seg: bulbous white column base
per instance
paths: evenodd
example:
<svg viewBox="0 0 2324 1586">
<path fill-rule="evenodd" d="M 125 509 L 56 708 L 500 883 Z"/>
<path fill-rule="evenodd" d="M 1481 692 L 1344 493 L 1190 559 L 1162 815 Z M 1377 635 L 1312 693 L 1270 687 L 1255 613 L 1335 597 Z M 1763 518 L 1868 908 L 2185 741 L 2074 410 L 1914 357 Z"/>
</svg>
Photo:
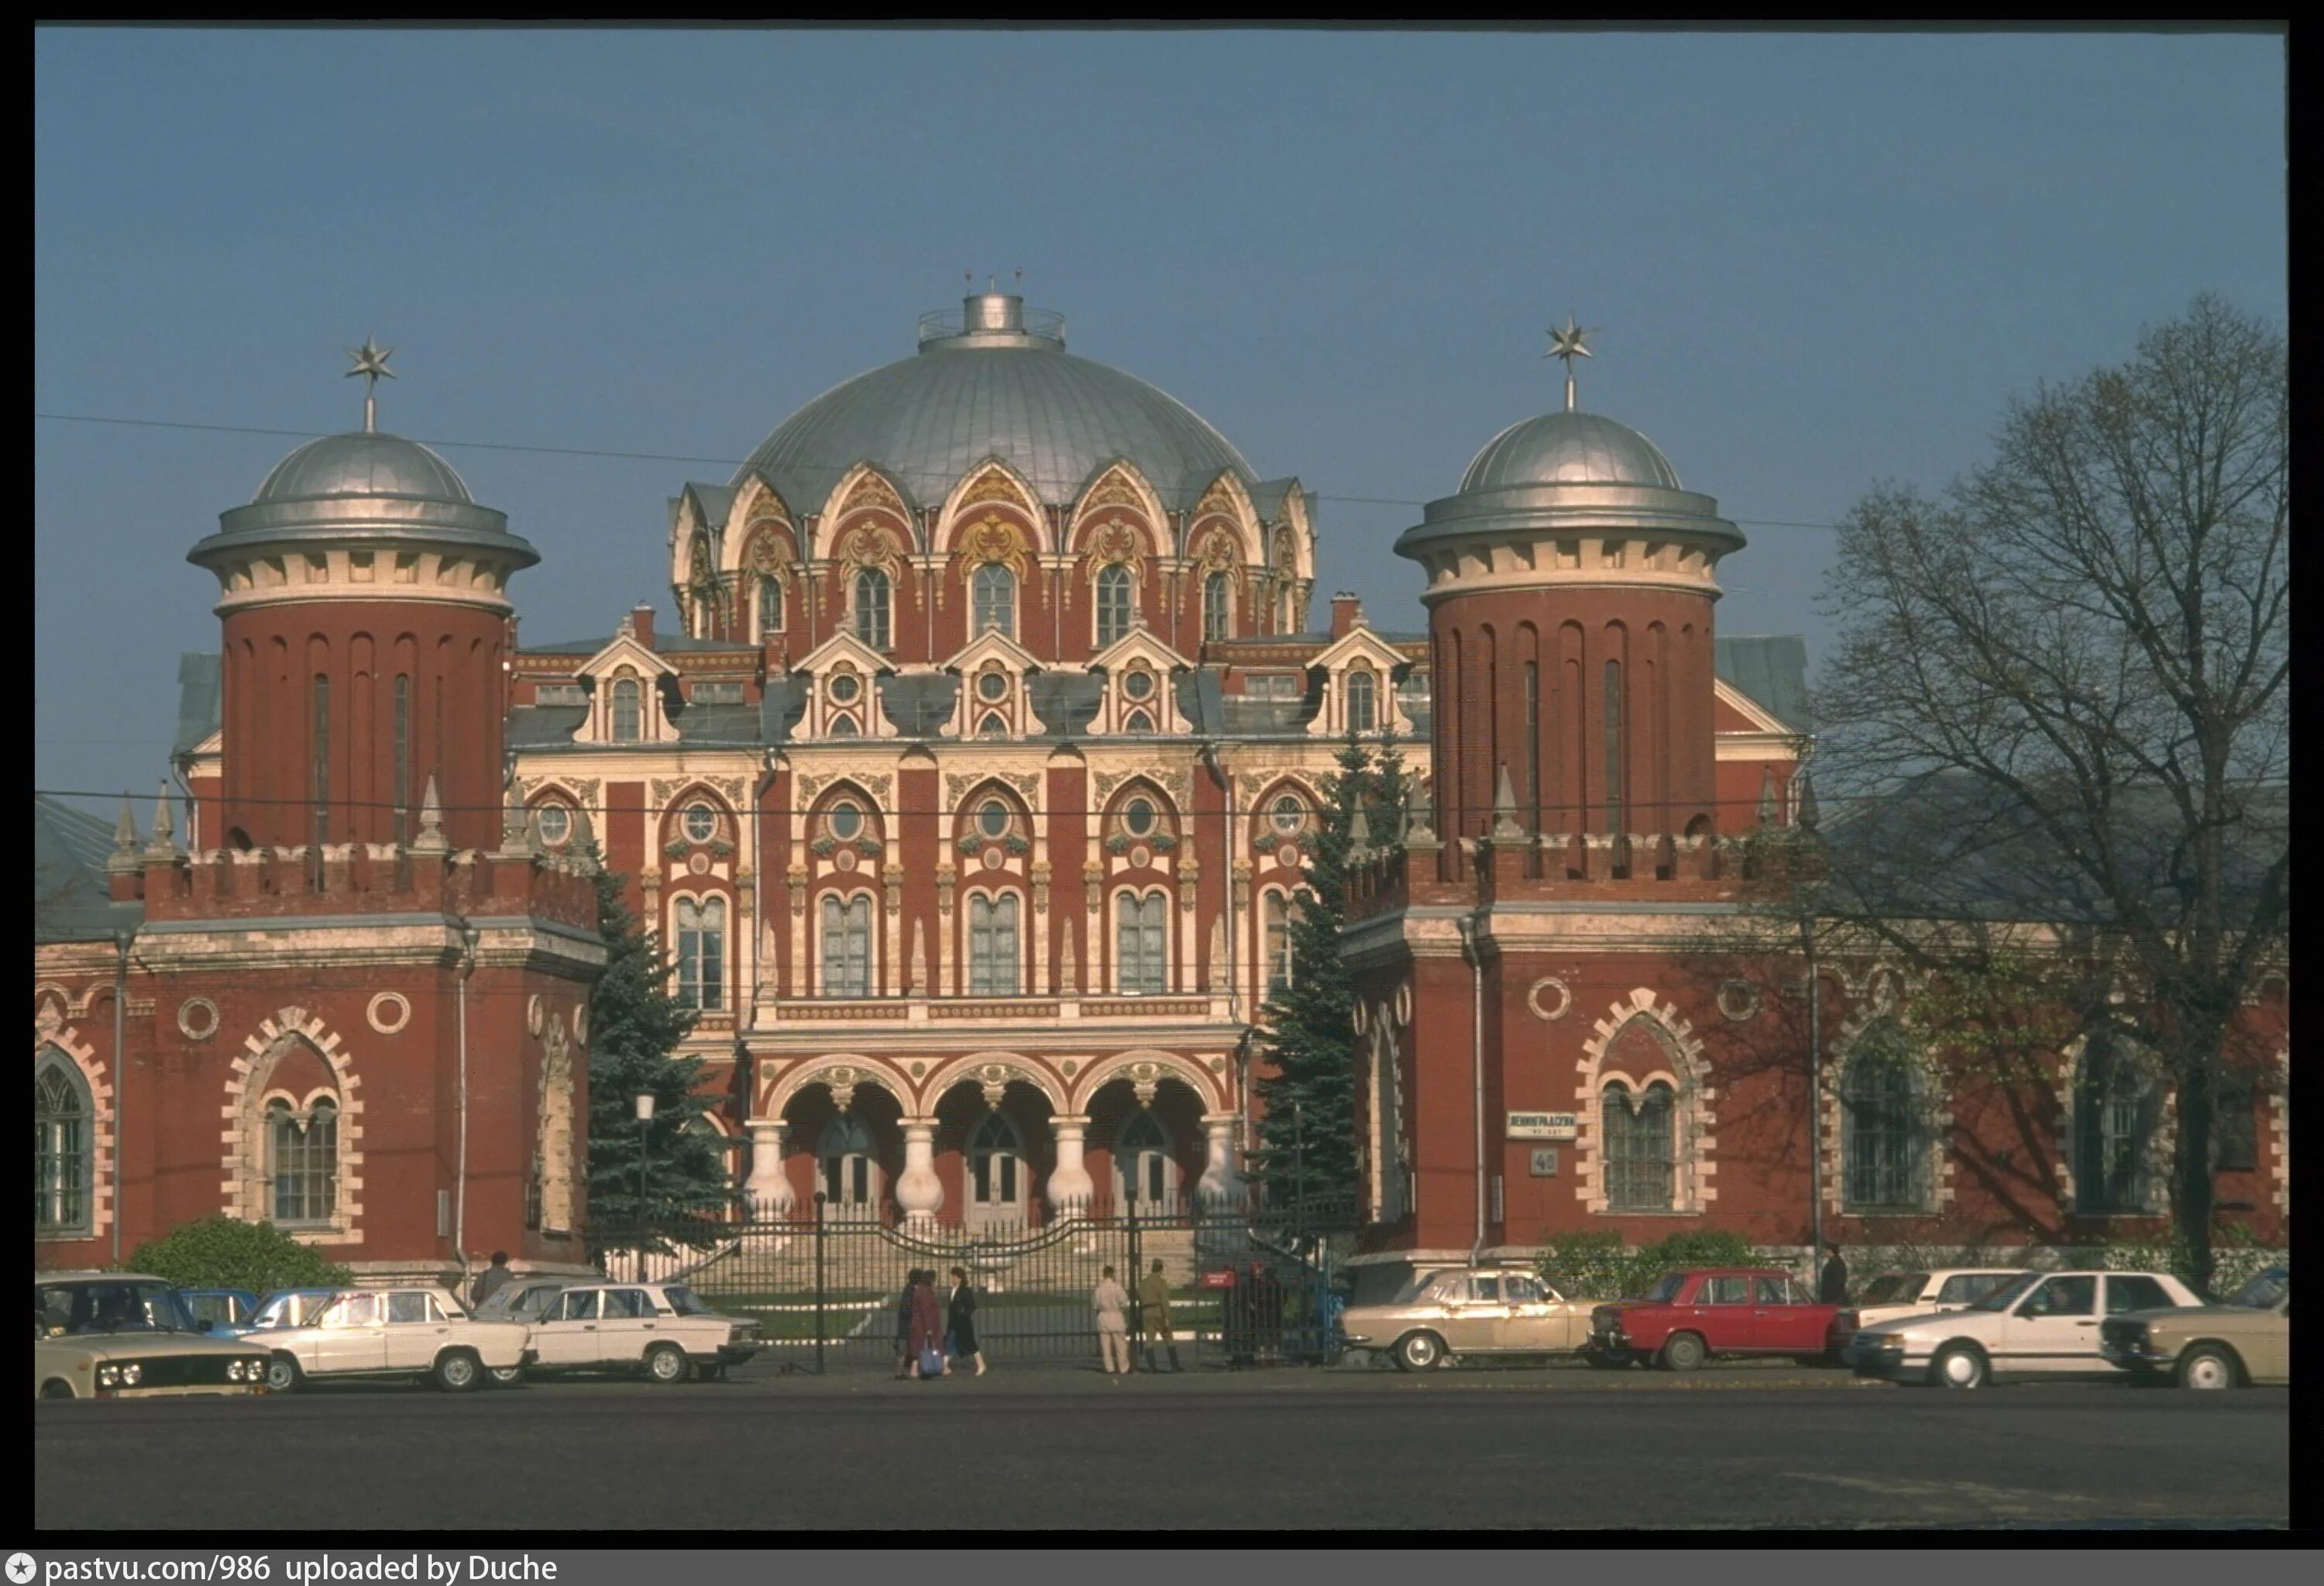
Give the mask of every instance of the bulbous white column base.
<svg viewBox="0 0 2324 1586">
<path fill-rule="evenodd" d="M 1247 1193 L 1236 1163 L 1236 1135 L 1241 1120 L 1236 1114 L 1209 1114 L 1202 1120 L 1205 1136 L 1206 1164 L 1195 1187 L 1199 1203 L 1206 1210 L 1239 1210 L 1244 1204 Z"/>
<path fill-rule="evenodd" d="M 752 1216 L 776 1220 L 789 1215 L 797 1198 L 782 1168 L 782 1151 L 788 1123 L 780 1118 L 749 1119 L 746 1125 L 751 1139 L 752 1166 L 745 1188 L 746 1203 Z"/>
<path fill-rule="evenodd" d="M 1051 1119 L 1056 1149 L 1056 1165 L 1047 1177 L 1045 1197 L 1052 1217 L 1058 1220 L 1086 1215 L 1095 1195 L 1095 1184 L 1085 1166 L 1084 1155 L 1086 1131 L 1090 1120 L 1086 1116 L 1056 1115 Z"/>
<path fill-rule="evenodd" d="M 905 1163 L 895 1186 L 896 1199 L 905 1223 L 917 1226 L 933 1225 L 944 1203 L 944 1191 L 933 1164 L 933 1139 L 936 1121 L 932 1119 L 907 1119 L 903 1123 L 905 1140 Z"/>
</svg>

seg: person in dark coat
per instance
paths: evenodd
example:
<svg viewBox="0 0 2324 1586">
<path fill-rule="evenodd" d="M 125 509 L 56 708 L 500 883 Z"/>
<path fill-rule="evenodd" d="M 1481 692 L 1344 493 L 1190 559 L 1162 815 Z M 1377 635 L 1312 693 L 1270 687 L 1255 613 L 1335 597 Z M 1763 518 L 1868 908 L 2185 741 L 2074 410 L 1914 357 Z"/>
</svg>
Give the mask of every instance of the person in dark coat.
<svg viewBox="0 0 2324 1586">
<path fill-rule="evenodd" d="M 1840 1248 L 1836 1242 L 1826 1245 L 1828 1259 L 1821 1268 L 1819 1302 L 1827 1305 L 1845 1305 L 1848 1299 L 1848 1269 L 1841 1254 Z"/>
<path fill-rule="evenodd" d="M 965 1268 L 956 1267 L 951 1269 L 953 1284 L 947 1301 L 946 1322 L 950 1354 L 973 1363 L 975 1376 L 984 1374 L 986 1368 L 975 1330 L 976 1295 Z"/>
<path fill-rule="evenodd" d="M 919 1269 L 908 1271 L 897 1304 L 895 1341 L 898 1359 L 895 1375 L 900 1379 L 914 1374 L 914 1360 L 910 1342 L 913 1312 L 914 1291 L 921 1277 Z"/>
<path fill-rule="evenodd" d="M 933 1269 L 923 1269 L 915 1275 L 916 1280 L 908 1292 L 910 1310 L 908 1340 L 908 1351 L 914 1375 L 926 1376 L 920 1366 L 925 1356 L 932 1351 L 941 1357 L 944 1329 L 943 1313 L 936 1293 Z M 948 1364 L 941 1369 L 942 1374 L 948 1374 Z"/>
<path fill-rule="evenodd" d="M 514 1276 L 508 1267 L 508 1254 L 502 1249 L 492 1252 L 490 1265 L 475 1280 L 469 1296 L 470 1307 L 474 1309 L 481 1306 L 493 1294 L 512 1281 Z"/>
</svg>

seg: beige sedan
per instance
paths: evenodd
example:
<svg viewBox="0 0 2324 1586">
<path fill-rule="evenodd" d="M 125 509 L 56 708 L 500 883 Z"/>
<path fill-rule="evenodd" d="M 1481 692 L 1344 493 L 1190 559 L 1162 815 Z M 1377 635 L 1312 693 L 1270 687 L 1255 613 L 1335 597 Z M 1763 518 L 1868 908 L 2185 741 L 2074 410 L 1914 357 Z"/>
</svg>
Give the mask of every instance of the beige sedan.
<svg viewBox="0 0 2324 1586">
<path fill-rule="evenodd" d="M 1406 1370 L 1429 1369 L 1459 1359 L 1492 1356 L 1536 1356 L 1578 1352 L 1588 1339 L 1593 1301 L 1565 1298 L 1533 1273 L 1520 1269 L 1481 1268 L 1435 1268 L 1417 1275 L 1396 1298 L 1385 1304 L 1352 1307 L 1342 1315 L 1341 1327 L 1350 1347 L 1382 1351 Z"/>
<path fill-rule="evenodd" d="M 2241 1386 L 2290 1384 L 2289 1268 L 2273 1268 L 2256 1276 L 2226 1304 L 2149 1310 L 2106 1319 L 2102 1328 L 2101 1351 L 2107 1360 L 2141 1379 L 2173 1379 L 2183 1388 L 2220 1390 Z"/>
</svg>

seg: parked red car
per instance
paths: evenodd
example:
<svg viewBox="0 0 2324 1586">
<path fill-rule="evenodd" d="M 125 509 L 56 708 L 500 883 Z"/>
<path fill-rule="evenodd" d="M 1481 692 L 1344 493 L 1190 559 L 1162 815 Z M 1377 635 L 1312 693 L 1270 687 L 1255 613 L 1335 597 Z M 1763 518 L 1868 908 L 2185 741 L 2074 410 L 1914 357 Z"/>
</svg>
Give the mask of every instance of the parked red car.
<svg viewBox="0 0 2324 1586">
<path fill-rule="evenodd" d="M 1599 1305 L 1592 1313 L 1591 1340 L 1584 1352 L 1593 1364 L 1613 1369 L 1651 1360 L 1672 1370 L 1692 1370 L 1711 1355 L 1788 1355 L 1806 1363 L 1833 1363 L 1845 1339 L 1836 1326 L 1840 1306 L 1817 1304 L 1801 1284 L 1776 1268 L 1691 1269 L 1665 1276 L 1645 1298 Z"/>
</svg>

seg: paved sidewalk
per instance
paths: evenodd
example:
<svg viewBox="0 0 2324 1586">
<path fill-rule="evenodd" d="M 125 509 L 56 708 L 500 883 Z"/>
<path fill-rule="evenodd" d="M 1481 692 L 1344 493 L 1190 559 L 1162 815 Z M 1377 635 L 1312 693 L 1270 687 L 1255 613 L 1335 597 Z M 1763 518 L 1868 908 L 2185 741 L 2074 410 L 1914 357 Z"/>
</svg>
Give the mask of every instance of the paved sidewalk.
<svg viewBox="0 0 2324 1586">
<path fill-rule="evenodd" d="M 982 1379 L 959 1373 L 932 1381 L 904 1380 L 850 1364 L 816 1377 L 810 1369 L 788 1373 L 764 1357 L 733 1371 L 727 1383 L 696 1385 L 703 1392 L 727 1390 L 789 1393 L 893 1393 L 939 1397 L 1001 1392 L 1056 1396 L 1239 1397 L 1354 1391 L 1381 1395 L 1707 1392 L 1771 1390 L 1901 1391 L 1894 1384 L 1856 1378 L 1847 1370 L 1804 1369 L 1788 1361 L 1722 1364 L 1683 1374 L 1640 1369 L 1617 1372 L 1562 1364 L 1531 1369 L 1497 1367 L 1439 1369 L 1421 1375 L 1388 1369 L 1286 1367 L 1237 1370 L 1215 1368 L 1110 1378 L 1096 1366 L 1056 1360 L 994 1364 Z M 2092 1387 L 2120 1391 L 2128 1385 L 2102 1382 Z"/>
</svg>

